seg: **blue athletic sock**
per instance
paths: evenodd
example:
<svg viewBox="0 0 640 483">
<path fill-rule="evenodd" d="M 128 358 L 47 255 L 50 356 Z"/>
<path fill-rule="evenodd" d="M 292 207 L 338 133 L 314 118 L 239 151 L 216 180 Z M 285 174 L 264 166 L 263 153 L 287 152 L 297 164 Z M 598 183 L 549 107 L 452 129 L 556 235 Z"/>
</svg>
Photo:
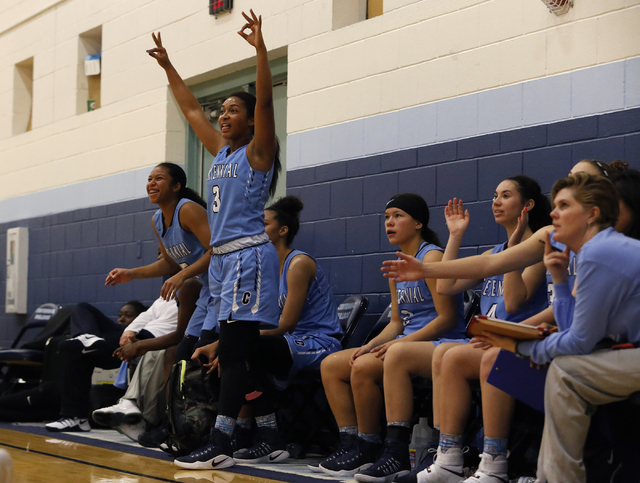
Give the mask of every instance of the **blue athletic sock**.
<svg viewBox="0 0 640 483">
<path fill-rule="evenodd" d="M 339 427 L 339 432 L 341 433 L 345 433 L 351 435 L 357 435 L 358 431 L 357 426 L 342 426 L 344 427 Z"/>
<path fill-rule="evenodd" d="M 379 435 L 377 434 L 365 434 L 361 432 L 358 432 L 358 437 L 366 442 L 371 443 L 377 443 L 377 444 L 381 443 L 381 439 Z"/>
<path fill-rule="evenodd" d="M 461 448 L 462 442 L 462 435 L 457 435 L 444 433 L 440 433 L 439 445 L 445 453 L 448 449 L 455 448 Z"/>
<path fill-rule="evenodd" d="M 492 456 L 505 455 L 507 454 L 508 446 L 508 438 L 500 438 L 490 437 L 484 436 L 484 443 L 483 452 Z"/>
<path fill-rule="evenodd" d="M 236 424 L 236 419 L 231 417 L 218 415 L 216 419 L 215 425 L 215 429 L 219 430 L 230 438 L 232 437 L 234 428 Z"/>
<path fill-rule="evenodd" d="M 259 428 L 269 428 L 277 430 L 277 425 L 275 412 L 267 415 L 256 417 L 256 423 Z"/>
</svg>

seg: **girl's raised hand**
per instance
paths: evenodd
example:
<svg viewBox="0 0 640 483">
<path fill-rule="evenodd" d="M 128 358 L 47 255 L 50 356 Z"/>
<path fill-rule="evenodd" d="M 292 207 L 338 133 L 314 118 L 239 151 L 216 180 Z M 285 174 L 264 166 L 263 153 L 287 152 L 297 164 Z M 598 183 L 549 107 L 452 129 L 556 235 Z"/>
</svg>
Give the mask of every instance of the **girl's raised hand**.
<svg viewBox="0 0 640 483">
<path fill-rule="evenodd" d="M 520 243 L 525 233 L 528 226 L 528 208 L 524 207 L 522 211 L 521 215 L 518 219 L 516 230 L 513 233 L 508 242 L 507 248 L 512 247 Z"/>
<path fill-rule="evenodd" d="M 429 278 L 428 271 L 422 262 L 414 257 L 410 256 L 398 251 L 396 253 L 400 260 L 392 260 L 384 261 L 381 270 L 383 273 L 384 277 L 392 279 L 396 282 L 407 281 L 417 281 L 425 278 Z"/>
<path fill-rule="evenodd" d="M 468 210 L 464 210 L 463 205 L 463 201 L 456 198 L 450 200 L 445 208 L 445 218 L 450 234 L 454 236 L 462 236 L 468 227 L 470 219 Z"/>
<path fill-rule="evenodd" d="M 263 47 L 264 45 L 261 28 L 262 24 L 262 20 L 261 16 L 256 16 L 252 9 L 250 10 L 251 18 L 244 12 L 241 13 L 247 22 L 237 33 L 242 37 L 251 45 L 256 48 Z M 248 28 L 251 33 L 244 33 Z"/>
<path fill-rule="evenodd" d="M 152 37 L 155 44 L 157 48 L 150 49 L 146 51 L 150 56 L 157 60 L 158 64 L 165 69 L 171 65 L 166 49 L 162 45 L 161 34 L 159 31 L 158 34 L 152 33 Z"/>
</svg>

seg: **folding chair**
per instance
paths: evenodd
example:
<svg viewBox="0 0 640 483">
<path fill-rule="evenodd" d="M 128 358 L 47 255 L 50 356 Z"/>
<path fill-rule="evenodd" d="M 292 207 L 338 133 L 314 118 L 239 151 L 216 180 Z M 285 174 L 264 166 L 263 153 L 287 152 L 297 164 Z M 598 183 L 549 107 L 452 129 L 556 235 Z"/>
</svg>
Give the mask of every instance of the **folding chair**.
<svg viewBox="0 0 640 483">
<path fill-rule="evenodd" d="M 41 378 L 45 347 L 48 340 L 52 337 L 64 334 L 68 330 L 70 314 L 72 307 L 61 307 L 56 304 L 49 303 L 39 306 L 31 316 L 14 341 L 10 348 L 0 350 L 0 394 L 5 395 L 14 391 L 19 384 L 21 390 L 30 385 L 39 384 Z M 18 347 L 25 334 L 39 328 L 42 329 L 34 338 Z"/>
</svg>

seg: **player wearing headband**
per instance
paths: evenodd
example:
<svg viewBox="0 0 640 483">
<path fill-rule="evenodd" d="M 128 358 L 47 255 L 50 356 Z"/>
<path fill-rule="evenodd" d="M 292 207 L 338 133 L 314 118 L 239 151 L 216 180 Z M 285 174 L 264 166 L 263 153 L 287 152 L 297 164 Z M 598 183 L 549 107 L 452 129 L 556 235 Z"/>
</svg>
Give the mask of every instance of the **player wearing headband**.
<svg viewBox="0 0 640 483">
<path fill-rule="evenodd" d="M 431 341 L 427 350 L 432 352 L 437 344 L 447 340 L 465 338 L 465 327 L 461 296 L 441 296 L 436 291 L 436 279 L 397 283 L 389 281 L 392 303 L 391 322 L 378 336 L 362 347 L 338 352 L 325 358 L 321 367 L 323 383 L 330 405 L 339 427 L 341 442 L 337 450 L 320 464 L 319 468 L 326 473 L 336 476 L 348 476 L 366 468 L 375 461 L 381 446 L 378 423 L 383 400 L 379 385 L 383 382 L 386 352 L 391 346 L 407 341 Z M 385 230 L 390 243 L 398 245 L 403 253 L 412 253 L 420 260 L 435 262 L 441 260 L 442 253 L 437 236 L 429 227 L 429 209 L 424 199 L 414 194 L 399 194 L 390 199 L 385 208 Z M 387 434 L 395 429 L 387 428 Z"/>
</svg>

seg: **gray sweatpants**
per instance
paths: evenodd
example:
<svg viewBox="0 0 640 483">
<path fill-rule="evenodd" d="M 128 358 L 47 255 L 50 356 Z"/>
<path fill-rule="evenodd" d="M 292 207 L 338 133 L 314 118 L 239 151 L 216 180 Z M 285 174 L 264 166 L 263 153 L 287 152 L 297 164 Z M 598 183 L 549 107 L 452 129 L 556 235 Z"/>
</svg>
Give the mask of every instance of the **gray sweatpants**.
<svg viewBox="0 0 640 483">
<path fill-rule="evenodd" d="M 626 399 L 631 394 L 640 390 L 640 348 L 619 350 L 605 350 L 582 356 L 564 356 L 554 359 L 549 368 L 545 386 L 545 421 L 542 442 L 538 460 L 537 483 L 586 482 L 586 475 L 583 460 L 583 451 L 591 418 L 597 406 Z"/>
<path fill-rule="evenodd" d="M 129 399 L 135 402 L 142 413 L 144 418 L 148 425 L 156 426 L 162 421 L 166 406 L 164 370 L 164 364 L 165 350 L 147 352 L 141 359 L 131 380 L 123 399 Z"/>
</svg>

